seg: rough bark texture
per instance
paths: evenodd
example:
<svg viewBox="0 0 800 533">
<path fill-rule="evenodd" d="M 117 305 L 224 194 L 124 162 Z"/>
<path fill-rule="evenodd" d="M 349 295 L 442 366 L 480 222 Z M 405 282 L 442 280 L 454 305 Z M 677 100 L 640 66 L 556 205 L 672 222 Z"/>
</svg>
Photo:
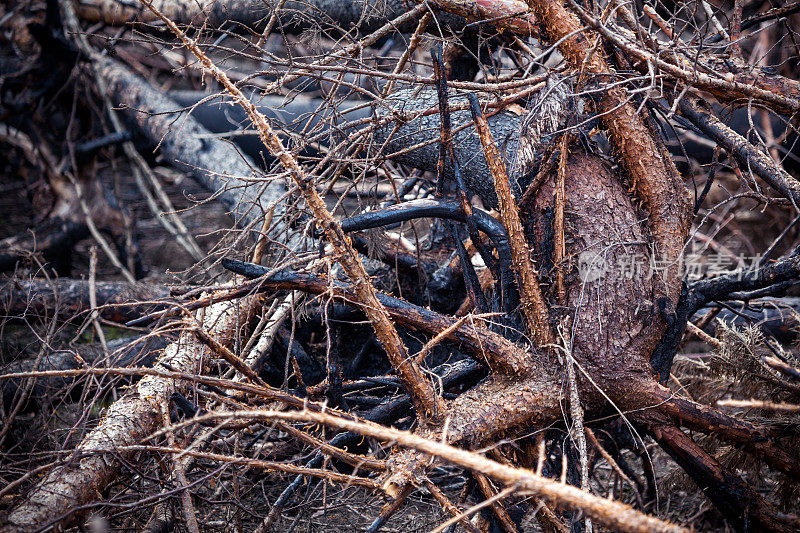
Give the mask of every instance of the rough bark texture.
<svg viewBox="0 0 800 533">
<path fill-rule="evenodd" d="M 677 302 L 682 274 L 682 251 L 690 223 L 690 205 L 686 189 L 674 164 L 663 146 L 653 135 L 621 86 L 615 86 L 605 92 L 598 106 L 602 122 L 622 165 L 626 170 L 633 189 L 647 210 L 657 259 L 670 267 L 660 275 L 662 284 L 660 292 L 673 302 Z M 573 67 L 587 74 L 605 77 L 611 74 L 600 47 L 594 47 L 577 17 L 566 9 L 562 3 L 551 0 L 529 0 L 528 2 L 545 30 L 543 36 L 545 42 L 558 43 L 558 49 Z"/>
<path fill-rule="evenodd" d="M 162 424 L 158 416 L 160 406 L 169 400 L 174 391 L 187 387 L 186 383 L 148 375 L 137 383 L 131 391 L 108 408 L 99 424 L 61 465 L 53 469 L 49 473 L 8 516 L 3 530 L 10 533 L 37 530 L 56 524 L 67 525 L 77 518 L 74 514 L 76 508 L 96 500 L 116 474 L 119 467 L 119 461 L 106 451 L 125 446 L 137 444 Z M 255 308 L 255 298 L 247 298 L 236 302 L 223 302 L 208 308 L 203 319 L 203 327 L 215 333 L 221 342 L 230 343 L 243 320 Z M 159 360 L 167 368 L 180 372 L 201 373 L 207 350 L 191 332 L 184 332 L 178 340 L 167 347 Z"/>
<path fill-rule="evenodd" d="M 632 258 L 648 258 L 647 232 L 641 225 L 641 217 L 622 185 L 622 178 L 599 157 L 580 154 L 571 157 L 566 170 L 565 194 L 567 215 L 565 222 L 571 268 L 565 271 L 566 307 L 572 315 L 567 323 L 572 326 L 563 333 L 571 340 L 573 355 L 596 380 L 634 384 L 650 374 L 648 358 L 655 342 L 653 328 L 655 279 L 643 268 L 637 271 L 630 268 Z M 523 217 L 531 222 L 531 240 L 536 244 L 537 264 L 552 265 L 551 246 L 548 242 L 550 219 L 555 199 L 555 175 L 543 184 L 535 203 Z M 556 303 L 555 294 L 550 294 L 551 302 Z"/>
<path fill-rule="evenodd" d="M 374 137 L 375 145 L 395 161 L 424 170 L 435 172 L 439 154 L 438 141 L 441 121 L 439 113 L 429 113 L 404 123 L 391 122 L 375 131 Z M 461 173 L 468 188 L 490 206 L 497 206 L 497 198 L 488 165 L 484 156 L 481 143 L 475 128 L 471 126 L 472 120 L 465 95 L 452 93 L 448 97 L 450 103 L 453 128 L 453 147 L 455 158 L 459 161 Z M 377 118 L 384 118 L 392 112 L 411 114 L 438 107 L 436 91 L 428 88 L 402 88 L 393 93 L 376 110 Z M 521 117 L 510 112 L 502 111 L 486 118 L 499 152 L 507 162 L 514 161 L 518 148 Z M 448 161 L 445 165 L 443 174 L 446 179 L 453 180 L 452 163 Z M 459 105 L 463 109 L 451 109 Z"/>
<path fill-rule="evenodd" d="M 490 169 L 498 202 L 500 218 L 509 234 L 514 268 L 518 278 L 518 285 L 521 298 L 521 308 L 526 318 L 533 342 L 539 346 L 550 345 L 554 340 L 552 330 L 548 321 L 548 309 L 543 299 L 538 275 L 520 219 L 518 206 L 510 185 L 505 163 L 496 147 L 487 122 L 480 109 L 477 97 L 470 95 L 470 102 L 476 129 L 480 138 L 485 158 Z"/>
<path fill-rule="evenodd" d="M 574 258 L 565 272 L 566 304 L 559 307 L 562 317 L 552 310 L 553 321 L 566 324 L 561 334 L 572 346 L 572 355 L 595 382 L 579 377 L 581 400 L 587 412 L 607 412 L 609 407 L 606 395 L 623 408 L 630 394 L 646 390 L 653 380 L 648 357 L 659 336 L 654 335 L 652 302 L 656 280 L 643 271 L 629 272 L 625 267 L 626 258 L 633 254 L 647 254 L 647 232 L 640 222 L 642 218 L 621 183 L 621 177 L 601 158 L 578 152 L 567 164 L 566 201 L 567 256 Z M 526 379 L 514 379 L 495 374 L 482 384 L 453 401 L 446 437 L 450 443 L 476 447 L 561 420 L 564 415 L 563 379 L 559 371 L 561 365 L 553 355 L 529 354 L 537 369 Z M 540 264 L 548 262 L 547 251 L 552 249 L 552 214 L 557 176 L 552 173 L 539 190 L 535 201 L 520 215 L 529 222 L 528 233 Z M 384 487 L 391 494 L 420 474 L 425 462 L 413 453 L 401 453 L 394 460 L 393 474 L 387 478 Z M 425 434 L 432 438 L 442 439 L 440 427 Z M 604 261 L 601 269 L 594 268 L 598 259 Z"/>
</svg>

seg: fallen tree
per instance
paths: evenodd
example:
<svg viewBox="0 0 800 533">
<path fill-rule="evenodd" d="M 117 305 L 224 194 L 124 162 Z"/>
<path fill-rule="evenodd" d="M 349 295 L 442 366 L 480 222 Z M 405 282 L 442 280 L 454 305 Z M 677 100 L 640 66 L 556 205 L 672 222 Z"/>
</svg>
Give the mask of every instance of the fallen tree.
<svg viewBox="0 0 800 533">
<path fill-rule="evenodd" d="M 140 442 L 159 425 L 159 413 L 175 391 L 185 390 L 186 384 L 154 376 L 140 380 L 128 394 L 113 404 L 105 414 L 104 421 L 88 435 L 66 463 L 54 469 L 38 483 L 38 488 L 26 497 L 26 503 L 9 514 L 4 527 L 12 531 L 27 531 L 33 528 L 39 529 L 74 520 L 76 512 L 84 505 L 93 501 L 97 492 L 115 475 L 120 463 L 109 451 L 124 446 Z M 191 373 L 201 371 L 208 350 L 192 332 L 186 332 L 175 342 L 169 345 L 156 363 L 177 372 Z M 251 313 L 256 299 L 250 299 L 233 303 L 220 303 L 208 309 L 199 327 L 206 328 L 225 343 L 233 342 L 243 314 Z"/>
</svg>

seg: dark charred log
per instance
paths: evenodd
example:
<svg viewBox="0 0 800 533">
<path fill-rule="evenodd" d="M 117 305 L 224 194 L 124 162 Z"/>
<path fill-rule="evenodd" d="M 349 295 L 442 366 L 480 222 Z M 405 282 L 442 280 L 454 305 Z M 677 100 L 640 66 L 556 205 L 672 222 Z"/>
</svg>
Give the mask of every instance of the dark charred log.
<svg viewBox="0 0 800 533">
<path fill-rule="evenodd" d="M 0 284 L 0 307 L 6 317 L 33 318 L 52 318 L 58 316 L 67 319 L 82 317 L 91 309 L 89 281 L 84 280 L 62 279 L 50 280 L 17 280 L 11 279 Z M 124 282 L 98 282 L 94 285 L 99 316 L 110 321 L 123 323 L 153 311 L 167 307 L 164 301 L 170 293 L 168 286 L 147 284 L 132 284 Z"/>
<path fill-rule="evenodd" d="M 152 367 L 162 349 L 175 339 L 169 336 L 154 336 L 117 339 L 107 344 L 108 352 L 100 344 L 78 345 L 73 349 L 58 350 L 44 354 L 36 366 L 36 360 L 28 359 L 4 365 L 1 373 L 20 373 L 25 372 L 71 370 L 89 367 Z M 83 380 L 75 377 L 49 377 L 45 378 L 32 378 L 34 382 L 32 387 L 27 393 L 27 400 L 22 406 L 23 412 L 41 408 L 42 403 L 57 398 L 61 401 L 73 401 L 85 392 Z M 16 406 L 19 393 L 25 389 L 27 379 L 2 380 L 2 398 L 5 406 Z M 123 378 L 120 383 L 127 384 L 132 383 L 130 378 Z"/>
</svg>

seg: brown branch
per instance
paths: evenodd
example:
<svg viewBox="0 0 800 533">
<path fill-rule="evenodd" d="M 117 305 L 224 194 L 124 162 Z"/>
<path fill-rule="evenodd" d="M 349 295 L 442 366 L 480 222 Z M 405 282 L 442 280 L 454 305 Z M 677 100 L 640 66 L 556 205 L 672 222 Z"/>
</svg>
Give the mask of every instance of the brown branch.
<svg viewBox="0 0 800 533">
<path fill-rule="evenodd" d="M 608 452 L 600 443 L 594 434 L 594 433 L 589 427 L 585 427 L 584 430 L 586 435 L 603 458 L 609 465 L 619 478 L 627 483 L 636 497 L 637 502 L 641 508 L 645 507 L 637 486 L 629 476 L 623 472 L 620 466 Z"/>
<path fill-rule="evenodd" d="M 258 375 L 255 371 L 248 367 L 238 356 L 208 333 L 199 325 L 190 329 L 200 341 L 224 359 L 237 371 L 248 378 L 252 382 L 266 388 L 269 387 Z"/>
<path fill-rule="evenodd" d="M 322 27 L 339 27 L 349 31 L 356 30 L 368 36 L 380 32 L 381 27 L 394 22 L 394 28 L 411 33 L 413 29 L 406 20 L 396 21 L 409 12 L 409 4 L 402 0 L 301 0 L 154 0 L 154 7 L 177 24 L 191 24 L 211 28 L 218 28 L 231 23 L 242 24 L 254 29 L 264 27 L 264 34 L 270 25 L 280 25 L 282 31 L 289 33 Z M 150 12 L 123 0 L 81 0 L 75 8 L 82 19 L 92 22 L 102 22 L 112 25 L 123 25 L 134 21 L 153 22 L 159 19 Z M 446 16 L 440 18 L 439 24 L 456 32 L 462 31 L 466 22 L 462 17 Z"/>
<path fill-rule="evenodd" d="M 469 520 L 466 516 L 462 516 L 462 512 L 450 500 L 429 478 L 425 477 L 424 482 L 425 486 L 434 497 L 441 507 L 451 514 L 452 518 L 457 518 L 457 522 L 467 531 L 470 533 L 481 533 L 479 529 L 473 524 Z"/>
<path fill-rule="evenodd" d="M 483 21 L 488 22 L 499 29 L 518 34 L 527 35 L 536 35 L 536 22 L 531 14 L 527 5 L 522 0 L 431 0 L 432 4 L 445 11 L 463 17 L 470 22 L 478 22 Z"/>
<path fill-rule="evenodd" d="M 767 428 L 749 423 L 727 415 L 711 407 L 677 397 L 666 388 L 659 386 L 653 390 L 640 396 L 640 405 L 646 403 L 648 397 L 651 406 L 655 405 L 659 411 L 675 420 L 682 426 L 712 435 L 722 440 L 739 445 L 774 468 L 800 480 L 800 460 L 778 444 L 775 435 Z"/>
<path fill-rule="evenodd" d="M 313 476 L 344 484 L 350 484 L 379 491 L 380 487 L 376 481 L 359 476 L 341 474 L 333 471 L 292 465 L 287 463 L 232 456 L 171 446 L 130 445 L 101 451 L 107 453 L 113 453 L 117 451 L 124 453 L 143 452 L 155 452 L 175 454 L 205 459 L 269 471 L 275 471 L 293 474 Z"/>
<path fill-rule="evenodd" d="M 508 375 L 527 376 L 533 372 L 530 354 L 509 340 L 485 327 L 466 321 L 446 336 L 450 340 L 462 343 L 479 361 L 486 362 L 492 370 Z M 460 320 L 444 315 L 423 307 L 411 304 L 401 299 L 380 292 L 376 295 L 382 305 L 397 323 L 436 335 L 456 324 Z M 354 287 L 315 276 L 288 272 L 273 275 L 265 279 L 256 280 L 263 286 L 260 290 L 298 290 L 312 294 L 321 294 L 332 291 L 334 297 L 350 304 L 356 304 L 356 295 Z M 270 272 L 266 268 L 246 263 L 228 261 L 226 265 L 238 273 L 245 273 L 244 269 L 234 268 L 236 264 L 251 268 L 253 272 L 244 275 L 256 276 Z"/>
<path fill-rule="evenodd" d="M 494 495 L 462 512 L 435 528 L 431 533 L 443 533 L 445 529 L 459 521 L 465 519 L 486 507 L 492 506 L 493 507 L 499 504 L 501 500 L 511 495 L 517 490 L 517 486 L 512 486 L 506 488 Z M 482 525 L 486 531 L 489 529 L 488 524 L 482 521 L 477 522 Z M 512 531 L 517 531 L 515 526 Z M 481 520 L 482 516 L 477 518 Z"/>
<path fill-rule="evenodd" d="M 394 498 L 383 506 L 378 516 L 367 529 L 367 533 L 376 533 L 388 519 L 396 513 L 411 494 L 415 488 L 413 484 L 408 483 Z"/>
<path fill-rule="evenodd" d="M 539 285 L 539 279 L 525 235 L 519 215 L 517 204 L 512 194 L 505 164 L 496 146 L 488 124 L 480 108 L 480 104 L 474 94 L 470 94 L 471 110 L 489 169 L 494 182 L 494 187 L 498 198 L 501 219 L 508 232 L 514 266 L 521 295 L 521 306 L 531 332 L 532 341 L 540 348 L 553 343 L 554 337 L 549 321 L 548 309 Z"/>
<path fill-rule="evenodd" d="M 475 479 L 479 488 L 488 501 L 492 501 L 491 506 L 493 511 L 504 530 L 508 533 L 518 533 L 517 528 L 504 506 L 501 500 L 502 491 L 496 491 L 487 477 L 482 474 L 475 474 Z"/>
<path fill-rule="evenodd" d="M 277 134 L 273 131 L 266 118 L 257 108 L 202 51 L 195 40 L 190 38 L 167 17 L 162 14 L 147 0 L 139 0 L 147 7 L 169 28 L 212 74 L 244 110 L 259 132 L 259 136 L 272 155 L 278 159 L 296 184 L 326 237 L 334 248 L 336 258 L 353 282 L 355 294 L 362 309 L 370 321 L 382 346 L 403 380 L 418 413 L 425 420 L 437 421 L 442 419 L 446 411 L 445 404 L 424 376 L 418 365 L 411 359 L 388 314 L 376 296 L 374 289 L 358 254 L 316 190 L 314 179 L 307 176 L 293 155 L 286 150 Z"/>
<path fill-rule="evenodd" d="M 178 485 L 181 489 L 180 496 L 187 528 L 192 533 L 199 533 L 199 528 L 196 515 L 189 488 L 189 483 L 186 477 L 186 466 L 182 460 L 181 456 L 176 455 L 172 457 L 172 470 L 171 475 L 174 484 Z M 170 411 L 168 402 L 165 398 L 160 405 L 160 413 L 163 427 L 167 435 L 167 441 L 170 447 L 175 447 L 175 436 L 170 425 Z M 115 449 L 112 453 L 116 453 Z"/>
<path fill-rule="evenodd" d="M 67 524 L 74 520 L 73 509 L 97 500 L 103 487 L 113 478 L 120 463 L 109 455 L 95 453 L 96 450 L 105 450 L 137 444 L 158 426 L 159 404 L 170 399 L 171 393 L 186 386 L 186 382 L 175 382 L 173 378 L 145 369 L 139 374 L 150 374 L 132 388 L 130 392 L 110 406 L 96 428 L 89 433 L 75 449 L 74 456 L 82 459 L 73 461 L 68 460 L 48 473 L 15 509 L 11 510 L 3 524 L 5 532 L 26 531 L 48 527 L 54 523 Z M 216 304 L 205 311 L 203 323 L 226 342 L 231 341 L 233 333 L 255 307 L 255 300 L 251 298 L 232 304 L 224 303 Z M 190 332 L 184 332 L 179 340 L 166 348 L 158 362 L 179 372 L 191 372 L 201 367 L 206 352 Z M 37 375 L 109 374 L 109 369 L 89 369 L 70 372 L 30 373 Z"/>
<path fill-rule="evenodd" d="M 737 400 L 729 399 L 727 400 L 718 400 L 717 405 L 721 407 L 728 407 L 754 409 L 759 409 L 789 413 L 800 413 L 800 405 L 781 402 L 778 403 L 774 402 L 755 400 Z"/>
<path fill-rule="evenodd" d="M 56 315 L 69 318 L 86 313 L 92 308 L 90 300 L 89 283 L 85 280 L 61 278 L 52 280 L 35 279 L 29 280 L 11 279 L 0 283 L 0 307 L 6 316 L 25 317 L 52 317 Z M 166 303 L 154 303 L 169 296 L 169 287 L 165 285 L 141 283 L 134 284 L 112 281 L 110 282 L 96 282 L 97 313 L 100 318 L 122 323 L 137 318 L 156 309 L 165 307 Z"/>
<path fill-rule="evenodd" d="M 386 461 L 364 456 L 353 454 L 336 447 L 321 439 L 315 437 L 288 424 L 281 423 L 279 426 L 281 430 L 308 444 L 313 447 L 315 451 L 324 453 L 349 464 L 354 467 L 371 471 L 380 472 L 386 470 Z"/>
<path fill-rule="evenodd" d="M 767 74 L 760 68 L 738 65 L 729 60 L 725 62 L 705 54 L 691 60 L 680 58 L 674 54 L 661 51 L 653 53 L 641 49 L 611 30 L 576 4 L 571 3 L 579 14 L 582 20 L 599 33 L 608 41 L 635 59 L 634 67 L 644 73 L 649 75 L 652 68 L 660 70 L 692 87 L 702 90 L 711 94 L 722 102 L 733 103 L 738 100 L 745 101 L 753 99 L 766 105 L 779 113 L 793 115 L 800 110 L 800 82 L 780 76 Z M 699 61 L 709 68 L 722 75 L 715 76 L 699 71 L 694 61 Z M 665 44 L 664 48 L 668 50 L 672 46 Z"/>
<path fill-rule="evenodd" d="M 263 387 L 225 379 L 206 376 L 188 372 L 163 370 L 152 368 L 119 368 L 115 367 L 103 368 L 96 368 L 90 367 L 80 369 L 44 371 L 29 371 L 0 374 L 0 380 L 13 380 L 23 378 L 44 378 L 90 376 L 108 376 L 112 375 L 136 377 L 147 376 L 164 380 L 177 380 L 189 382 L 184 387 L 191 385 L 202 384 L 212 387 L 237 391 L 255 397 L 255 403 L 261 403 L 271 401 L 277 401 L 292 407 L 316 411 L 327 411 L 344 418 L 359 418 L 332 408 L 322 403 L 313 402 L 272 387 Z"/>
<path fill-rule="evenodd" d="M 253 420 L 280 420 L 288 422 L 306 422 L 322 424 L 400 445 L 485 475 L 509 487 L 515 487 L 519 492 L 535 494 L 561 508 L 584 512 L 599 524 L 616 531 L 649 533 L 653 532 L 686 533 L 685 529 L 637 511 L 626 504 L 592 495 L 573 487 L 539 476 L 531 471 L 502 464 L 476 453 L 458 448 L 408 432 L 369 422 L 355 422 L 326 413 L 250 410 L 209 414 L 196 418 L 194 422 L 227 418 L 249 418 Z"/>
<path fill-rule="evenodd" d="M 787 376 L 792 378 L 795 380 L 800 381 L 800 369 L 784 362 L 780 360 L 775 357 L 770 356 L 763 358 L 764 363 L 773 368 L 781 372 Z"/>
<path fill-rule="evenodd" d="M 663 146 L 656 140 L 621 86 L 617 85 L 606 90 L 598 106 L 601 118 L 621 162 L 627 171 L 637 196 L 641 199 L 649 213 L 649 223 L 659 260 L 669 267 L 664 274 L 664 287 L 658 291 L 677 303 L 682 270 L 682 251 L 690 223 L 690 204 L 687 192 L 677 169 Z M 558 43 L 558 48 L 573 68 L 581 70 L 586 74 L 604 78 L 612 74 L 600 50 L 588 55 L 593 48 L 577 17 L 566 9 L 561 2 L 550 0 L 528 0 L 535 14 L 542 24 L 548 41 Z"/>
<path fill-rule="evenodd" d="M 560 151 L 557 172 L 557 178 L 555 196 L 554 233 L 554 260 L 556 271 L 556 292 L 559 304 L 563 305 L 565 301 L 564 272 L 566 265 L 563 264 L 566 258 L 566 245 L 564 221 L 565 201 L 565 188 L 566 170 L 569 142 L 569 133 L 567 132 L 562 137 L 560 145 Z"/>
</svg>

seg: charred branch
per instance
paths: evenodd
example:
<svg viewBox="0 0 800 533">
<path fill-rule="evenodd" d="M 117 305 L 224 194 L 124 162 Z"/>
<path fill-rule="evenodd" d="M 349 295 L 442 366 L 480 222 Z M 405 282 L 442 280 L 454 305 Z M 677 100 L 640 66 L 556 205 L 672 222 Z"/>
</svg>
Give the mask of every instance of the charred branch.
<svg viewBox="0 0 800 533">
<path fill-rule="evenodd" d="M 751 170 L 782 195 L 793 203 L 796 209 L 800 209 L 800 184 L 766 154 L 754 148 L 752 144 L 727 126 L 709 112 L 701 109 L 700 102 L 696 99 L 688 97 L 681 100 L 680 105 L 681 112 L 685 116 L 706 135 L 728 151 L 738 162 L 741 168 Z"/>
<path fill-rule="evenodd" d="M 450 337 L 457 342 L 464 343 L 464 347 L 474 353 L 478 361 L 486 361 L 489 366 L 504 373 L 515 375 L 524 374 L 529 367 L 528 355 L 522 349 L 503 337 L 481 326 L 465 323 L 451 333 Z M 454 325 L 456 320 L 423 307 L 417 306 L 383 293 L 377 293 L 378 300 L 398 324 L 433 333 L 437 333 Z M 281 272 L 260 280 L 263 290 L 299 290 L 313 294 L 322 294 L 332 289 L 336 297 L 346 302 L 352 302 L 353 292 L 345 283 L 337 280 L 326 280 L 313 275 L 288 272 Z M 259 278 L 269 273 L 269 269 L 249 263 L 226 259 L 222 265 L 238 274 L 251 278 Z"/>
</svg>

